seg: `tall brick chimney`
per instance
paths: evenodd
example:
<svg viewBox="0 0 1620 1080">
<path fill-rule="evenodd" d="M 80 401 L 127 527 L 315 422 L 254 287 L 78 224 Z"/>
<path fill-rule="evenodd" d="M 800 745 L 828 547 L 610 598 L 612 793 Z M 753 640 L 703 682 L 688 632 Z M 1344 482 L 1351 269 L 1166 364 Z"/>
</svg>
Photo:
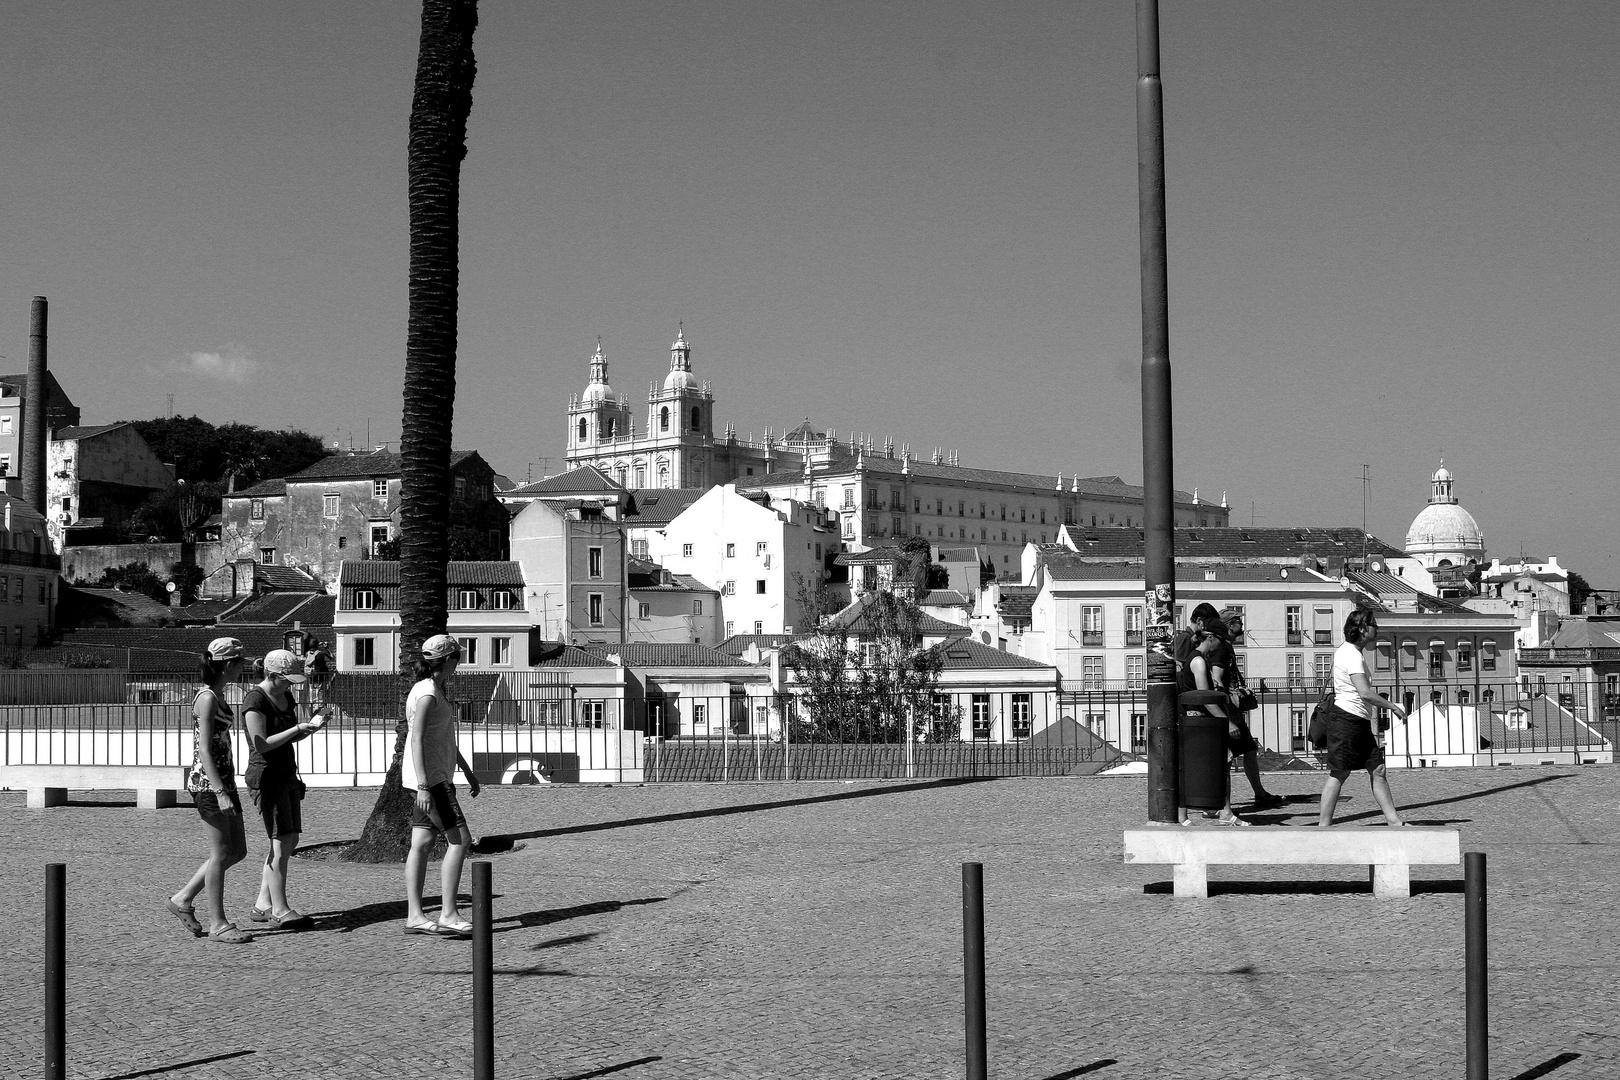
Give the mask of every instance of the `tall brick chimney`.
<svg viewBox="0 0 1620 1080">
<path fill-rule="evenodd" d="M 47 348 L 48 302 L 45 297 L 37 296 L 32 299 L 29 353 L 21 444 L 21 474 L 23 497 L 26 503 L 41 513 L 45 513 L 47 496 L 46 459 L 48 435 L 46 427 L 48 389 L 47 384 Z"/>
</svg>

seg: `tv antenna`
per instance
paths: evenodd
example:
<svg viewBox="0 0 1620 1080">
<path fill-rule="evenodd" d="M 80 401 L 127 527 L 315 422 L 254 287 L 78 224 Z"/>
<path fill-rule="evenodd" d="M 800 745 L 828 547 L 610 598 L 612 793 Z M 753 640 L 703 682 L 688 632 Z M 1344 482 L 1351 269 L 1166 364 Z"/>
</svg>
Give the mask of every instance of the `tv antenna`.
<svg viewBox="0 0 1620 1080">
<path fill-rule="evenodd" d="M 1362 570 L 1365 571 L 1367 567 L 1367 558 L 1368 536 L 1367 528 L 1368 522 L 1368 510 L 1370 498 L 1371 487 L 1370 464 L 1362 463 L 1361 468 L 1362 502 Z"/>
</svg>

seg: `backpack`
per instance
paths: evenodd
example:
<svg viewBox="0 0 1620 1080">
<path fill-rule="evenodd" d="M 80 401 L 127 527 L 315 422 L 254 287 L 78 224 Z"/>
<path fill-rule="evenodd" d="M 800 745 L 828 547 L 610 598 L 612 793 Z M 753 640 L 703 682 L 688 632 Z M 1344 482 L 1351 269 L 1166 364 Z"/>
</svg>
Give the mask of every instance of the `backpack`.
<svg viewBox="0 0 1620 1080">
<path fill-rule="evenodd" d="M 1327 719 L 1328 710 L 1334 707 L 1333 702 L 1334 693 L 1331 683 L 1311 713 L 1307 734 L 1307 740 L 1312 747 L 1318 750 L 1325 749 L 1328 740 Z"/>
</svg>

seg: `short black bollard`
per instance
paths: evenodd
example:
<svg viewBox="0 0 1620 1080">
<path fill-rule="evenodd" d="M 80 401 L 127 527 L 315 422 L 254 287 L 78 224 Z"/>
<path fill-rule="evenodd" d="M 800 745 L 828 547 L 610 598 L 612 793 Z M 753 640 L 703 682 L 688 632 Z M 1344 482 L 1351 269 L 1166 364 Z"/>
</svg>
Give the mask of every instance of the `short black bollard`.
<svg viewBox="0 0 1620 1080">
<path fill-rule="evenodd" d="M 983 913 L 983 868 L 981 863 L 963 863 L 963 922 L 967 1080 L 987 1080 L 985 959 Z"/>
<path fill-rule="evenodd" d="M 1486 928 L 1486 855 L 1481 852 L 1466 852 L 1464 856 L 1465 892 L 1466 1080 L 1489 1080 L 1488 1034 L 1488 974 Z"/>
<path fill-rule="evenodd" d="M 481 861 L 472 865 L 473 897 L 472 923 L 473 927 L 472 958 L 473 1006 L 474 1080 L 494 1080 L 494 1044 L 491 906 L 491 865 Z"/>
<path fill-rule="evenodd" d="M 45 1080 L 66 1080 L 65 1017 L 65 878 L 66 864 L 53 863 L 46 866 L 45 963 L 44 983 L 45 995 Z"/>
</svg>

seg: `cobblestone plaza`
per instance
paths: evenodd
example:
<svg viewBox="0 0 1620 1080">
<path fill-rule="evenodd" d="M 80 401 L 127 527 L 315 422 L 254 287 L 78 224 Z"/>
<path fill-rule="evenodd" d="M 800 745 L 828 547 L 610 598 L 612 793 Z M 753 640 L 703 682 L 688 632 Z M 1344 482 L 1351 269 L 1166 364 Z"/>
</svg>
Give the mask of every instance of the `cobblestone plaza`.
<svg viewBox="0 0 1620 1080">
<path fill-rule="evenodd" d="M 963 1075 L 960 863 L 985 864 L 991 1076 L 1015 1079 L 1461 1077 L 1463 1068 L 1463 925 L 1460 867 L 1414 867 L 1410 900 L 1376 901 L 1355 868 L 1213 868 L 1209 901 L 1178 900 L 1143 886 L 1169 880 L 1169 868 L 1123 865 L 1120 830 L 1141 822 L 1147 797 L 1142 777 L 894 783 L 496 788 L 465 802 L 476 835 L 519 834 L 521 849 L 493 857 L 497 1076 L 555 1080 L 736 1077 L 931 1078 Z M 298 859 L 291 870 L 290 900 L 317 920 L 312 931 L 263 933 L 248 947 L 193 940 L 163 905 L 203 856 L 203 832 L 191 807 L 140 812 L 114 795 L 82 793 L 67 807 L 29 812 L 21 792 L 0 794 L 0 884 L 5 901 L 0 1077 L 41 1076 L 43 864 L 68 862 L 68 1066 L 75 1079 L 471 1076 L 470 944 L 402 935 L 401 869 Z M 1409 821 L 1460 827 L 1464 849 L 1489 853 L 1493 1077 L 1620 1075 L 1614 894 L 1620 881 L 1616 771 L 1607 767 L 1401 771 L 1391 783 Z M 309 844 L 356 837 L 374 792 L 315 790 L 304 810 Z M 1317 773 L 1268 777 L 1292 803 L 1255 821 L 1303 825 L 1314 819 Z M 250 832 L 250 859 L 228 873 L 228 913 L 245 927 L 265 842 Z M 1369 828 L 1380 819 L 1364 778 L 1348 782 L 1340 821 Z"/>
</svg>

